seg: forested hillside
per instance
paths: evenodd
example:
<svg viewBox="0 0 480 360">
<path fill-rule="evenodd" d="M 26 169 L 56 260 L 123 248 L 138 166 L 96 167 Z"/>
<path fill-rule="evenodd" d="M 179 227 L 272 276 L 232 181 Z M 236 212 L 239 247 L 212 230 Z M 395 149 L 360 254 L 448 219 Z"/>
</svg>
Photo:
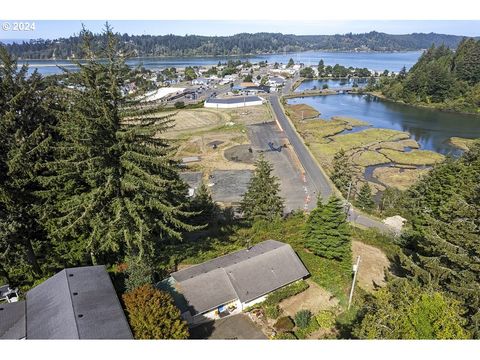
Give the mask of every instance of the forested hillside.
<svg viewBox="0 0 480 360">
<path fill-rule="evenodd" d="M 403 71 L 395 77 L 383 77 L 375 87 L 383 93 L 387 98 L 412 104 L 426 105 L 441 109 L 476 113 L 480 113 L 480 40 L 463 39 L 455 52 L 443 45 L 438 47 L 432 46 L 425 52 L 414 66 L 407 73 Z"/>
<path fill-rule="evenodd" d="M 140 35 L 116 34 L 120 47 L 124 50 L 132 50 L 135 56 L 184 56 L 207 55 L 231 55 L 269 53 L 315 50 L 344 51 L 400 51 L 425 49 L 434 44 L 438 46 L 443 44 L 451 48 L 455 48 L 463 38 L 459 36 L 430 33 L 428 34 L 418 33 L 402 35 L 392 35 L 373 31 L 369 33 L 360 34 L 328 35 L 297 35 L 274 33 L 243 33 L 230 36 L 209 36 L 187 35 L 183 36 L 171 35 L 156 36 L 150 35 Z M 34 40 L 20 44 L 13 44 L 7 45 L 7 50 L 13 55 L 22 59 L 83 58 L 80 36 L 51 40 Z M 104 39 L 102 34 L 93 36 L 92 43 L 93 48 L 97 50 Z"/>
</svg>

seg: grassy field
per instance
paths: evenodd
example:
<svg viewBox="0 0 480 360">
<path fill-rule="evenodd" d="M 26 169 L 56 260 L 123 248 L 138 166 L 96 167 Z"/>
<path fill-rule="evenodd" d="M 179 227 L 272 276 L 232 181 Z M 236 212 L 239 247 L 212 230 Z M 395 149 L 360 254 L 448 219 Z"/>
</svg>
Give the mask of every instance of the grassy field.
<svg viewBox="0 0 480 360">
<path fill-rule="evenodd" d="M 391 161 L 384 155 L 376 151 L 365 150 L 367 151 L 362 151 L 357 153 L 353 155 L 351 159 L 352 159 L 353 163 L 362 167 L 387 163 Z"/>
<path fill-rule="evenodd" d="M 400 190 L 405 190 L 407 189 L 430 170 L 424 169 L 403 169 L 396 167 L 384 167 L 382 168 L 378 168 L 374 170 L 373 175 L 377 179 L 384 184 L 390 187 L 394 187 Z"/>
<path fill-rule="evenodd" d="M 227 129 L 233 129 L 239 125 L 243 126 L 251 124 L 258 123 L 265 121 L 271 121 L 272 117 L 266 105 L 259 106 L 229 109 L 218 109 L 204 108 L 180 110 L 162 113 L 161 115 L 167 115 L 172 114 L 175 121 L 175 126 L 167 131 L 166 136 L 172 138 L 181 138 L 201 132 L 220 131 Z"/>
<path fill-rule="evenodd" d="M 451 137 L 449 140 L 450 143 L 454 146 L 464 151 L 467 151 L 471 145 L 473 145 L 474 142 L 480 140 L 478 139 L 471 139 L 456 137 Z"/>
<path fill-rule="evenodd" d="M 432 165 L 439 162 L 443 161 L 445 157 L 441 154 L 432 151 L 424 150 L 413 150 L 410 152 L 399 151 L 390 149 L 380 149 L 379 151 L 394 163 L 402 164 L 407 165 Z"/>
<path fill-rule="evenodd" d="M 310 106 L 305 104 L 297 104 L 295 105 L 290 105 L 286 106 L 286 110 L 288 114 L 292 120 L 296 121 L 314 118 L 317 118 L 320 114 L 317 110 Z"/>
</svg>

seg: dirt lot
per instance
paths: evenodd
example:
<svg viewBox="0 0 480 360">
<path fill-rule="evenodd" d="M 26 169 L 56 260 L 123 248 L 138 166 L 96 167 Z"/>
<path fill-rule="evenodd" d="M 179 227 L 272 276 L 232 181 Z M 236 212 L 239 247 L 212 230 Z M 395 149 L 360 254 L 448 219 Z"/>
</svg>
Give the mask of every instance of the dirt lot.
<svg viewBox="0 0 480 360">
<path fill-rule="evenodd" d="M 309 286 L 309 288 L 301 293 L 281 301 L 279 305 L 286 315 L 293 317 L 299 310 L 306 309 L 310 310 L 311 312 L 315 314 L 322 310 L 330 309 L 338 304 L 338 300 L 329 292 L 318 285 L 309 279 L 307 279 Z"/>
<path fill-rule="evenodd" d="M 381 286 L 385 285 L 384 274 L 389 265 L 389 262 L 385 254 L 377 248 L 358 241 L 352 241 L 352 248 L 353 260 L 355 263 L 357 256 L 361 257 L 357 279 L 358 279 L 358 285 L 368 291 L 372 291 L 374 288 L 374 284 Z"/>
</svg>

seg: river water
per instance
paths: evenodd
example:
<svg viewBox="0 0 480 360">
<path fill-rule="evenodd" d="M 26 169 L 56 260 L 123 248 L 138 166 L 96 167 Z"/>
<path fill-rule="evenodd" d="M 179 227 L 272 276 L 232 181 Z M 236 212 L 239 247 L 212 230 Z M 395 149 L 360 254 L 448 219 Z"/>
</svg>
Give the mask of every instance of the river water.
<svg viewBox="0 0 480 360">
<path fill-rule="evenodd" d="M 333 116 L 346 116 L 366 121 L 376 128 L 385 128 L 409 132 L 413 138 L 419 143 L 422 149 L 432 150 L 444 154 L 457 155 L 460 151 L 448 143 L 451 136 L 470 138 L 480 138 L 480 116 L 443 112 L 436 110 L 415 107 L 386 101 L 370 95 L 356 95 L 344 94 L 342 95 L 333 95 L 297 98 L 288 100 L 288 104 L 298 104 L 303 103 L 311 106 L 321 113 L 320 118 L 329 119 Z"/>
<path fill-rule="evenodd" d="M 368 82 L 368 78 L 345 78 L 343 79 L 326 79 L 304 80 L 295 90 L 295 92 L 302 92 L 306 90 L 313 90 L 322 89 L 324 85 L 327 85 L 329 89 L 336 89 L 343 88 L 352 87 L 356 84 L 360 89 L 366 86 Z"/>
<path fill-rule="evenodd" d="M 242 56 L 200 57 L 160 57 L 138 58 L 130 59 L 126 62 L 131 66 L 142 65 L 147 69 L 156 70 L 168 67 L 205 66 L 218 64 L 219 61 L 223 63 L 231 59 L 248 60 L 253 63 L 264 61 L 271 63 L 276 62 L 286 64 L 291 57 L 296 62 L 303 63 L 307 65 L 317 65 L 320 59 L 324 59 L 325 65 L 332 65 L 339 64 L 347 67 L 351 66 L 378 71 L 388 70 L 398 72 L 404 65 L 408 69 L 417 61 L 422 51 L 400 52 L 338 52 L 308 51 L 304 52 Z M 63 66 L 73 71 L 76 67 L 69 60 L 28 60 L 27 62 L 32 70 L 36 68 L 42 75 L 60 74 L 62 71 L 57 65 Z M 19 64 L 26 63 L 19 60 Z"/>
</svg>

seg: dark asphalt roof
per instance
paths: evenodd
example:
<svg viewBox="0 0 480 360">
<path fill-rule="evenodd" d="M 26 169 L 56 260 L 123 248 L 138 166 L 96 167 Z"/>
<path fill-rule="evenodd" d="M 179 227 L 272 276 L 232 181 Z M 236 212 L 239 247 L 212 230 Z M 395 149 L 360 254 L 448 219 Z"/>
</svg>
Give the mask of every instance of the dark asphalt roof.
<svg viewBox="0 0 480 360">
<path fill-rule="evenodd" d="M 171 275 L 176 281 L 180 290 L 185 296 L 194 314 L 202 313 L 238 298 L 243 302 L 248 302 L 279 288 L 302 278 L 310 274 L 293 250 L 290 245 L 273 240 L 267 240 L 250 248 L 225 255 L 192 267 L 175 272 Z"/>
<path fill-rule="evenodd" d="M 225 98 L 221 99 L 217 98 L 211 98 L 206 101 L 206 103 L 221 104 L 234 104 L 247 102 L 251 102 L 262 101 L 261 97 L 255 96 L 237 96 L 239 97 Z"/>
<path fill-rule="evenodd" d="M 75 268 L 65 269 L 45 281 L 28 292 L 26 297 L 27 307 L 27 339 L 132 339 L 132 335 L 124 313 L 109 276 L 104 266 L 90 266 Z"/>
<path fill-rule="evenodd" d="M 25 338 L 26 334 L 25 313 L 25 301 L 21 301 L 17 302 L 9 303 L 4 303 L 0 304 L 0 339 L 20 339 Z"/>
</svg>

